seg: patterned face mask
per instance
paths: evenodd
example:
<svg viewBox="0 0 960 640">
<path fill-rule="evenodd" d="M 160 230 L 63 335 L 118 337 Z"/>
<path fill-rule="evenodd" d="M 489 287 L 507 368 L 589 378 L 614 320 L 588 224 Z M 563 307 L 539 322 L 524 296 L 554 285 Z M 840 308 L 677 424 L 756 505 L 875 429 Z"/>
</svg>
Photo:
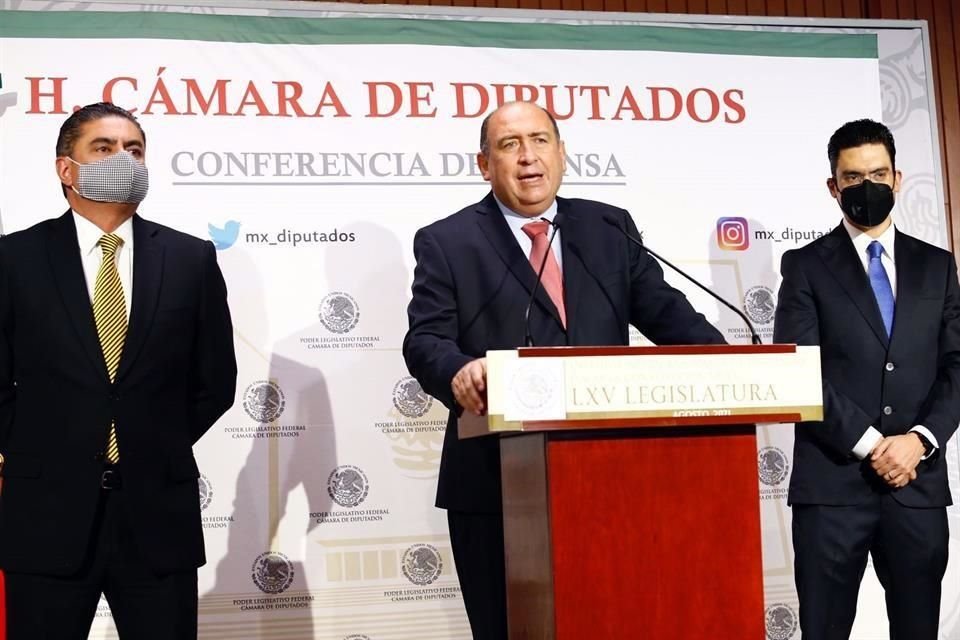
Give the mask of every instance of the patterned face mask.
<svg viewBox="0 0 960 640">
<path fill-rule="evenodd" d="M 129 152 L 121 151 L 115 154 L 91 163 L 81 164 L 68 157 L 78 167 L 77 176 L 73 190 L 79 195 L 89 200 L 101 202 L 128 203 L 133 204 L 141 202 L 147 194 L 149 183 L 148 171 L 145 165 L 136 160 Z"/>
</svg>

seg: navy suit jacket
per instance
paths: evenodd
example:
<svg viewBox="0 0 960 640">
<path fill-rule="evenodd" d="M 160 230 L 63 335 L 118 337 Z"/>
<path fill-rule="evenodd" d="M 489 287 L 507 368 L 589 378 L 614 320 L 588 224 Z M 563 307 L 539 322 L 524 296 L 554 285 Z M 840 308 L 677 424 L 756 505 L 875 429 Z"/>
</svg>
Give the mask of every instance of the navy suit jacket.
<svg viewBox="0 0 960 640">
<path fill-rule="evenodd" d="M 86 556 L 95 522 L 107 434 L 112 420 L 116 423 L 126 516 L 143 556 L 157 574 L 190 569 L 205 562 L 197 483 L 199 473 L 191 447 L 234 401 L 236 370 L 231 323 L 224 284 L 212 244 L 134 216 L 133 221 L 134 252 L 131 315 L 115 383 L 110 382 L 96 330 L 72 213 L 0 238 L 0 450 L 6 458 L 0 502 L 0 568 L 16 572 L 58 575 L 75 574 Z"/>
<path fill-rule="evenodd" d="M 499 443 L 495 438 L 458 440 L 456 419 L 461 411 L 452 394 L 451 380 L 464 364 L 493 350 L 518 348 L 524 341 L 524 310 L 535 286 L 536 274 L 513 235 L 491 193 L 484 200 L 417 231 L 414 242 L 416 266 L 409 310 L 409 330 L 402 345 L 407 366 L 426 391 L 451 409 L 444 441 L 437 496 L 438 507 L 469 512 L 496 512 L 501 510 Z M 633 324 L 654 342 L 662 344 L 723 343 L 722 335 L 692 308 L 683 294 L 666 284 L 659 263 L 601 219 L 609 215 L 633 237 L 639 235 L 628 211 L 594 201 L 557 198 L 558 210 L 555 220 L 561 227 L 564 291 L 567 325 L 566 332 L 548 295 L 540 287 L 531 314 L 531 333 L 537 346 L 629 344 L 628 324 Z"/>
<path fill-rule="evenodd" d="M 784 253 L 781 264 L 782 278 L 775 321 L 775 342 L 820 345 L 824 396 L 824 421 L 796 424 L 793 467 L 788 498 L 791 504 L 857 505 L 876 499 L 876 494 L 890 491 L 866 462 L 857 461 L 850 452 L 870 425 L 886 436 L 906 433 L 915 425 L 926 426 L 937 439 L 941 452 L 919 465 L 917 479 L 893 494 L 900 503 L 914 507 L 938 507 L 952 503 L 947 483 L 945 447 L 960 421 L 960 292 L 954 258 L 950 253 L 898 231 L 895 235 L 897 294 L 892 336 L 888 339 L 867 275 L 846 230 L 842 225 L 804 247 Z"/>
</svg>

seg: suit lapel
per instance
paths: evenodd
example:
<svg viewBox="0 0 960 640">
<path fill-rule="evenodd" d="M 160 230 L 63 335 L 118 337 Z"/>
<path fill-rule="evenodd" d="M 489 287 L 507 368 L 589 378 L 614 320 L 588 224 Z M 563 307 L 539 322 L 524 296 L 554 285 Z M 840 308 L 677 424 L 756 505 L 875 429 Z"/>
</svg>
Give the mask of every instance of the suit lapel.
<svg viewBox="0 0 960 640">
<path fill-rule="evenodd" d="M 906 332 L 907 336 L 911 335 L 910 322 L 911 318 L 910 309 L 916 309 L 923 287 L 926 265 L 921 263 L 921 255 L 915 251 L 913 239 L 897 230 L 894 237 L 897 289 L 893 328 L 893 335 Z"/>
<path fill-rule="evenodd" d="M 155 226 L 135 215 L 133 219 L 134 252 L 133 259 L 133 275 L 131 313 L 126 339 L 117 374 L 118 381 L 128 372 L 136 358 L 152 325 L 161 286 L 164 257 L 163 247 L 155 237 L 158 231 Z"/>
<path fill-rule="evenodd" d="M 585 319 L 589 320 L 592 309 L 586 308 L 581 311 L 580 303 L 584 298 L 583 292 L 592 287 L 597 287 L 610 302 L 618 324 L 626 327 L 629 319 L 621 314 L 623 291 L 618 290 L 599 276 L 621 263 L 611 253 L 611 248 L 618 245 L 609 243 L 609 235 L 604 234 L 605 225 L 600 224 L 601 216 L 584 209 L 576 210 L 568 200 L 558 198 L 558 221 L 562 229 L 564 286 L 566 303 L 569 340 L 570 344 L 583 344 L 586 339 L 578 334 L 583 325 L 590 326 L 590 322 L 582 323 Z M 629 264 L 626 268 L 629 277 Z"/>
<path fill-rule="evenodd" d="M 581 258 L 581 252 L 577 250 L 577 242 L 583 240 L 586 236 L 581 228 L 583 220 L 570 205 L 567 199 L 557 198 L 558 212 L 555 220 L 559 226 L 561 234 L 563 262 L 564 301 L 566 313 L 567 329 L 571 344 L 577 344 L 573 334 L 577 329 L 575 321 L 579 310 L 579 294 L 583 281 L 585 273 Z"/>
<path fill-rule="evenodd" d="M 880 312 L 866 273 L 846 230 L 841 223 L 818 246 L 819 252 L 829 271 L 852 300 L 859 311 L 876 336 L 884 345 L 888 345 L 888 339 Z"/>
<path fill-rule="evenodd" d="M 53 224 L 48 249 L 48 256 L 55 281 L 68 316 L 77 333 L 79 341 L 95 369 L 105 382 L 109 383 L 109 377 L 96 329 L 91 301 L 84 274 L 83 266 L 72 212 L 68 211 Z"/>
<path fill-rule="evenodd" d="M 476 206 L 478 224 L 492 246 L 511 272 L 521 283 L 529 294 L 533 291 L 536 284 L 536 276 L 528 257 L 524 254 L 491 193 Z M 543 310 L 551 315 L 560 326 L 558 311 L 541 285 L 536 292 L 536 300 Z M 569 297 L 565 292 L 565 304 Z"/>
</svg>

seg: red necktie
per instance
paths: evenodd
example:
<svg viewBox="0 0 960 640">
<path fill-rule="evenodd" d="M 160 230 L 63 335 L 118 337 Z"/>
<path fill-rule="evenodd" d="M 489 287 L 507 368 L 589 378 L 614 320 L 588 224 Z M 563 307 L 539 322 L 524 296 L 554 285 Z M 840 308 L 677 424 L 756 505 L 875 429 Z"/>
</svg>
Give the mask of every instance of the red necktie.
<svg viewBox="0 0 960 640">
<path fill-rule="evenodd" d="M 549 222 L 540 220 L 525 224 L 522 228 L 532 241 L 532 248 L 529 258 L 535 273 L 539 271 L 545 255 L 547 256 L 542 276 L 541 283 L 557 310 L 562 325 L 566 328 L 566 321 L 564 301 L 562 276 L 559 265 L 554 254 L 549 248 L 549 240 L 547 232 L 549 227 Z"/>
</svg>

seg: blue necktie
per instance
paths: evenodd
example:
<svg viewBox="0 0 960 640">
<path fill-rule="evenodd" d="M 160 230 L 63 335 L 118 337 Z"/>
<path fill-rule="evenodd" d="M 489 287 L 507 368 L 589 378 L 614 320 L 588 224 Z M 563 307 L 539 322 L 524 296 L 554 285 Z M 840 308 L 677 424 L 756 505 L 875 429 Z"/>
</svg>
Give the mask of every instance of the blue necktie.
<svg viewBox="0 0 960 640">
<path fill-rule="evenodd" d="M 872 241 L 867 249 L 869 257 L 868 275 L 886 330 L 888 338 L 892 333 L 892 328 L 895 305 L 894 296 L 888 275 L 881 261 L 881 257 L 884 250 L 882 244 L 877 241 Z"/>
</svg>

